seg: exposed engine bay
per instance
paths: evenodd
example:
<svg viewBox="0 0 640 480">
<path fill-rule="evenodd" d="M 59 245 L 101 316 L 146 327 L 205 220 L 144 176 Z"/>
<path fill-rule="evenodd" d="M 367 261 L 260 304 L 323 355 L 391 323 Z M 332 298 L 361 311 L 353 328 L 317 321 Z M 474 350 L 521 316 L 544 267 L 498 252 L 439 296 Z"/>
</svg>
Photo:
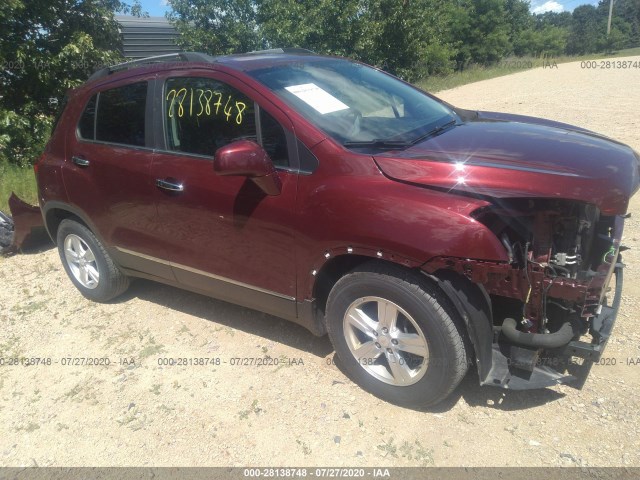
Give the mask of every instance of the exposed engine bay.
<svg viewBox="0 0 640 480">
<path fill-rule="evenodd" d="M 475 212 L 474 218 L 488 227 L 500 240 L 508 253 L 509 265 L 466 259 L 440 258 L 428 267 L 434 271 L 444 268 L 457 271 L 484 288 L 491 300 L 494 335 L 494 365 L 503 355 L 511 374 L 517 373 L 529 382 L 532 376 L 539 375 L 538 381 L 550 385 L 576 379 L 559 375 L 572 366 L 598 362 L 615 318 L 614 303 L 619 303 L 622 279 L 622 266 L 619 255 L 624 220 L 622 216 L 603 216 L 596 206 L 572 201 L 543 199 L 506 200 Z M 504 377 L 487 383 L 508 383 L 509 379 Z M 574 361 L 575 356 L 586 360 L 580 363 Z M 610 284 L 615 277 L 615 293 Z M 603 325 L 609 317 L 611 325 Z M 546 365 L 554 366 L 552 372 Z"/>
<path fill-rule="evenodd" d="M 521 321 L 522 330 L 527 332 L 548 333 L 553 330 L 553 320 L 546 314 L 550 301 L 562 310 L 576 313 L 580 318 L 587 320 L 596 314 L 603 298 L 604 290 L 616 261 L 622 229 L 622 221 L 616 222 L 617 217 L 601 216 L 597 208 L 591 205 L 570 202 L 541 200 L 525 200 L 510 204 L 508 209 L 490 209 L 479 214 L 476 218 L 496 233 L 509 253 L 511 265 L 524 274 L 526 283 L 520 293 L 525 292 L 523 310 Z M 564 287 L 572 287 L 578 290 L 568 295 Z M 504 289 L 500 288 L 497 294 L 504 294 Z"/>
</svg>

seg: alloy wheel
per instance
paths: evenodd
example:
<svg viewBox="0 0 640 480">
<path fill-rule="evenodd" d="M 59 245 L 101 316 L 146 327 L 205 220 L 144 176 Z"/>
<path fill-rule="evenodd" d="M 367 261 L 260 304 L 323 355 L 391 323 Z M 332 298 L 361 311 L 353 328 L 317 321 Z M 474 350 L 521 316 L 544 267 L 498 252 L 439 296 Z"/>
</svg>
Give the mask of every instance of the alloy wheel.
<svg viewBox="0 0 640 480">
<path fill-rule="evenodd" d="M 351 352 L 361 367 L 371 375 L 381 381 L 394 386 L 407 386 L 418 382 L 424 375 L 427 370 L 429 358 L 429 350 L 427 340 L 415 320 L 406 311 L 396 304 L 381 297 L 370 296 L 357 299 L 347 309 L 343 322 L 344 335 Z"/>
<path fill-rule="evenodd" d="M 65 258 L 74 277 L 82 286 L 88 289 L 95 289 L 99 283 L 99 271 L 95 256 L 91 249 L 82 238 L 74 234 L 70 234 L 65 238 L 64 245 L 64 250 Z"/>
</svg>

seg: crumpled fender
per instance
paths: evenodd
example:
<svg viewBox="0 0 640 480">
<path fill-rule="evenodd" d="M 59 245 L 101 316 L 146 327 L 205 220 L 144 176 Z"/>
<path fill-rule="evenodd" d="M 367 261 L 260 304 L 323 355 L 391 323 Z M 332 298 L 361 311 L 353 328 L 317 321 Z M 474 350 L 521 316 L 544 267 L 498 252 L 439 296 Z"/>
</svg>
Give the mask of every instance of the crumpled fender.
<svg viewBox="0 0 640 480">
<path fill-rule="evenodd" d="M 13 227 L 13 238 L 10 246 L 5 249 L 3 253 L 13 253 L 21 250 L 39 245 L 49 238 L 45 228 L 44 222 L 40 207 L 31 205 L 23 201 L 13 192 L 8 202 L 12 217 Z"/>
</svg>

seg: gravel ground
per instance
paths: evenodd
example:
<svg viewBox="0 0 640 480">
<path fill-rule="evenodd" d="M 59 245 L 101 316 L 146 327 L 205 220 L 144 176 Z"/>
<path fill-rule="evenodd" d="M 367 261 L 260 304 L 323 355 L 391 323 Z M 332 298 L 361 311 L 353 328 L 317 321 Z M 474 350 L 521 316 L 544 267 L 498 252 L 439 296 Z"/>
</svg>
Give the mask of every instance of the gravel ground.
<svg viewBox="0 0 640 480">
<path fill-rule="evenodd" d="M 0 466 L 248 466 L 317 465 L 346 466 L 640 466 L 639 401 L 640 365 L 627 363 L 640 357 L 637 312 L 640 307 L 639 254 L 633 249 L 625 254 L 627 268 L 622 311 L 606 353 L 608 365 L 596 365 L 582 391 L 563 386 L 538 391 L 512 392 L 479 387 L 476 373 L 470 372 L 450 400 L 425 413 L 386 404 L 353 385 L 332 363 L 333 351 L 327 338 L 317 338 L 296 325 L 256 312 L 162 285 L 139 280 L 119 302 L 103 306 L 85 300 L 66 277 L 55 250 L 0 259 L 0 358 L 19 356 L 53 359 L 51 365 L 0 366 Z M 441 92 L 439 96 L 460 107 L 527 114 L 573 123 L 617 138 L 640 150 L 640 70 L 586 70 L 574 63 L 553 68 L 537 69 Z M 210 365 L 161 366 L 158 361 L 167 358 L 211 358 Z M 230 365 L 236 357 L 274 358 L 280 365 L 252 366 Z M 624 240 L 628 246 L 638 247 L 640 219 L 629 219 Z M 63 365 L 69 357 L 107 358 L 110 366 Z M 630 210 L 640 211 L 640 196 L 636 196 Z"/>
</svg>

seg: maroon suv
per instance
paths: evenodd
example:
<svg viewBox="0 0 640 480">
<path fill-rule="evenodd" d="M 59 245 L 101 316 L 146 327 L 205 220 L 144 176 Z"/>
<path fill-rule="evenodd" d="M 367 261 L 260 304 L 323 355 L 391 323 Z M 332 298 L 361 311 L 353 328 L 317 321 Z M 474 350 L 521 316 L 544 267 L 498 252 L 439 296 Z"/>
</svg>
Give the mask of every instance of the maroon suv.
<svg viewBox="0 0 640 480">
<path fill-rule="evenodd" d="M 566 382 L 583 383 L 591 364 L 599 359 L 614 324 L 622 290 L 621 235 L 630 198 L 639 186 L 639 156 L 627 146 L 581 128 L 537 118 L 458 109 L 380 70 L 349 60 L 287 49 L 219 57 L 187 53 L 132 62 L 97 71 L 84 86 L 71 91 L 46 151 L 37 166 L 40 204 L 48 232 L 57 242 L 62 263 L 72 281 L 85 297 L 105 303 L 125 291 L 132 276 L 152 279 L 266 312 L 301 324 L 317 335 L 329 334 L 344 371 L 363 388 L 388 401 L 413 407 L 431 405 L 447 397 L 474 363 L 482 384 L 514 389 L 538 388 Z"/>
</svg>

